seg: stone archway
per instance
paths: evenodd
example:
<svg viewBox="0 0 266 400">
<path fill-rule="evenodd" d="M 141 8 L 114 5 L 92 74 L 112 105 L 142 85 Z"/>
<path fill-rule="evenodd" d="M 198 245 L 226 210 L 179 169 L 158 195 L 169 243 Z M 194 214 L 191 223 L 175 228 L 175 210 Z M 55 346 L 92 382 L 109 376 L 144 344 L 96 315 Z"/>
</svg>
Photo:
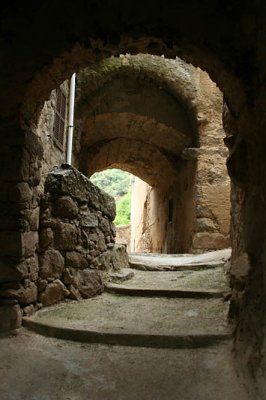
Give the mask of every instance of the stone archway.
<svg viewBox="0 0 266 400">
<path fill-rule="evenodd" d="M 132 241 L 139 242 L 143 232 L 150 237 L 150 251 L 156 252 L 177 253 L 192 251 L 221 249 L 229 245 L 228 234 L 229 230 L 229 199 L 230 183 L 225 170 L 225 161 L 226 153 L 222 139 L 224 133 L 222 127 L 222 95 L 206 74 L 179 59 L 171 60 L 161 57 L 140 54 L 136 56 L 128 55 L 107 59 L 78 73 L 77 84 L 75 147 L 74 155 L 76 166 L 87 176 L 105 168 L 117 167 L 127 170 L 147 182 L 152 188 L 146 199 L 150 206 L 150 227 L 133 227 L 133 231 L 140 238 Z M 172 203 L 172 215 L 169 220 L 169 203 Z M 142 186 L 138 186 L 141 200 Z M 136 190 L 134 202 L 138 203 Z"/>
<path fill-rule="evenodd" d="M 33 225 L 29 223 L 25 210 L 32 208 L 37 196 L 36 187 L 39 180 L 38 171 L 40 164 L 41 150 L 38 142 L 32 133 L 40 106 L 53 88 L 75 71 L 91 62 L 113 54 L 146 52 L 154 54 L 164 54 L 168 57 L 179 55 L 186 60 L 207 70 L 223 92 L 231 114 L 228 129 L 231 152 L 228 163 L 231 178 L 244 190 L 244 199 L 236 218 L 237 225 L 242 217 L 246 242 L 234 232 L 235 248 L 235 267 L 232 280 L 234 304 L 232 315 L 237 323 L 237 337 L 243 338 L 241 342 L 251 368 L 258 364 L 263 340 L 262 320 L 264 316 L 265 285 L 263 279 L 265 267 L 265 209 L 264 205 L 265 191 L 264 175 L 266 168 L 264 155 L 265 143 L 265 83 L 266 70 L 264 53 L 265 41 L 265 13 L 259 3 L 220 5 L 219 2 L 199 4 L 193 1 L 181 1 L 174 5 L 166 3 L 151 9 L 142 4 L 135 4 L 130 13 L 118 2 L 114 5 L 78 2 L 74 5 L 49 2 L 30 8 L 24 7 L 22 14 L 14 13 L 14 2 L 10 2 L 3 10 L 3 51 L 1 103 L 2 130 L 1 145 L 1 180 L 3 204 L 2 209 L 9 209 L 8 217 L 4 214 L 1 235 L 3 246 L 1 253 L 2 281 L 9 285 L 28 274 L 29 258 L 33 258 L 36 241 Z M 2 313 L 9 319 L 13 308 L 12 302 Z M 241 261 L 239 249 L 245 249 L 248 255 L 245 263 Z M 48 19 L 50 28 L 45 36 Z M 248 347 L 255 351 L 245 352 Z"/>
</svg>

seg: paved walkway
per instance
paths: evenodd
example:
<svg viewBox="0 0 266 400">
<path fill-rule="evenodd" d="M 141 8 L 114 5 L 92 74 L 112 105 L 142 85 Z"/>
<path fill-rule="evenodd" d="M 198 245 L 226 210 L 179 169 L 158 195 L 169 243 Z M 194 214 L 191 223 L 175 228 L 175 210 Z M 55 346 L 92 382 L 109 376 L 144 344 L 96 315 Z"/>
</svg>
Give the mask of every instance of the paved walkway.
<svg viewBox="0 0 266 400">
<path fill-rule="evenodd" d="M 249 398 L 242 383 L 235 373 L 231 353 L 231 330 L 227 323 L 228 303 L 223 299 L 228 290 L 223 264 L 229 255 L 229 251 L 218 254 L 210 254 L 202 256 L 170 256 L 132 255 L 131 260 L 133 266 L 137 256 L 139 264 L 146 266 L 155 262 L 157 267 L 178 265 L 177 271 L 171 269 L 137 270 L 131 280 L 123 282 L 109 282 L 103 295 L 84 301 L 61 304 L 41 310 L 32 317 L 24 319 L 24 325 L 31 330 L 22 329 L 17 338 L 7 339 L 0 340 L 1 363 L 0 398 L 4 400 L 88 400 L 179 400 L 245 400 Z M 206 267 L 194 270 L 193 266 L 205 265 L 209 263 Z"/>
</svg>

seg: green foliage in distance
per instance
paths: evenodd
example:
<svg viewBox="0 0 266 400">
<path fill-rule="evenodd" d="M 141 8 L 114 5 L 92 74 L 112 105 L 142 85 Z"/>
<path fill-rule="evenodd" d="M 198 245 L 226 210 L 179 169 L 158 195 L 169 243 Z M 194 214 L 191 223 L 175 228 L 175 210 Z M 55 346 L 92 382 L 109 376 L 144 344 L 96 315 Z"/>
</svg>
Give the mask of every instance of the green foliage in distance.
<svg viewBox="0 0 266 400">
<path fill-rule="evenodd" d="M 115 225 L 123 225 L 130 224 L 131 204 L 131 186 L 132 176 L 130 173 L 117 169 L 107 169 L 107 170 L 96 173 L 91 176 L 91 181 L 97 186 L 115 198 L 116 202 L 116 217 L 114 221 Z"/>
<path fill-rule="evenodd" d="M 130 224 L 131 212 L 131 192 L 129 192 L 121 198 L 117 203 L 116 216 L 114 223 L 116 225 L 125 225 Z"/>
<path fill-rule="evenodd" d="M 107 169 L 107 170 L 96 173 L 91 176 L 91 181 L 96 185 L 112 196 L 117 200 L 126 194 L 127 194 L 131 187 L 131 182 L 132 176 L 130 173 L 117 169 Z"/>
</svg>

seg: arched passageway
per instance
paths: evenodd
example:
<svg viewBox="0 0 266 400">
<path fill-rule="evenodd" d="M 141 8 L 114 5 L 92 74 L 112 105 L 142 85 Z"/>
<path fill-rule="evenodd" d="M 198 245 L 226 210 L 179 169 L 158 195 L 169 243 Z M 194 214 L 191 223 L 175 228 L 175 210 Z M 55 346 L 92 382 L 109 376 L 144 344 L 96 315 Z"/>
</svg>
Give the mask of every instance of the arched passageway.
<svg viewBox="0 0 266 400">
<path fill-rule="evenodd" d="M 94 172 L 110 167 L 119 167 L 138 176 L 152 186 L 157 204 L 154 208 L 157 214 L 154 220 L 153 244 L 151 251 L 177 252 L 188 250 L 191 244 L 193 225 L 193 217 L 192 202 L 180 195 L 185 180 L 190 183 L 190 199 L 193 195 L 194 187 L 195 161 L 184 161 L 181 157 L 182 152 L 185 148 L 197 146 L 197 138 L 192 126 L 197 125 L 190 114 L 190 118 L 195 124 L 190 123 L 188 111 L 173 95 L 159 87 L 157 83 L 134 77 L 130 73 L 132 69 L 128 68 L 126 77 L 122 63 L 130 57 L 123 57 L 120 63 L 120 72 L 117 67 L 115 78 L 105 81 L 103 87 L 98 87 L 97 92 L 92 94 L 83 83 L 78 89 L 83 95 L 77 102 L 77 115 L 84 119 L 81 136 L 78 144 L 79 132 L 77 132 L 76 141 L 79 153 L 77 149 L 78 168 L 89 176 Z M 173 202 L 173 192 L 175 196 L 175 204 L 178 196 L 184 204 L 180 206 L 180 213 L 192 216 L 184 219 L 184 227 L 170 233 L 166 227 L 165 215 L 170 197 Z M 81 82 L 86 79 L 86 71 L 79 73 Z M 86 111 L 82 113 L 79 107 L 80 102 L 83 111 L 86 103 L 85 96 L 88 100 Z M 141 56 L 135 60 L 141 65 Z M 145 62 L 149 65 L 149 61 L 146 56 Z M 113 61 L 107 59 L 107 65 Z M 158 62 L 155 57 L 151 62 Z M 144 64 L 143 70 L 148 74 Z M 169 241 L 172 236 L 172 245 Z M 113 71 L 110 66 L 111 76 Z M 99 81 L 101 76 L 98 71 Z M 185 207 L 190 210 L 185 212 Z"/>
<path fill-rule="evenodd" d="M 189 65 L 179 59 L 171 60 L 161 57 L 140 54 L 136 56 L 122 55 L 118 58 L 109 58 L 94 66 L 81 71 L 77 76 L 77 91 L 76 112 L 77 126 L 75 134 L 75 165 L 87 176 L 105 168 L 117 167 L 128 171 L 145 181 L 151 188 L 150 192 L 136 180 L 134 195 L 134 204 L 139 203 L 139 210 L 134 206 L 135 217 L 146 210 L 147 218 L 141 222 L 139 227 L 133 226 L 136 238 L 132 241 L 139 244 L 133 246 L 135 250 L 146 249 L 153 252 L 178 253 L 193 251 L 221 249 L 229 246 L 229 199 L 230 183 L 225 168 L 226 150 L 223 143 L 222 112 L 222 95 L 215 85 L 204 72 Z M 145 241 L 150 243 L 148 247 L 144 245 Z"/>
<path fill-rule="evenodd" d="M 39 172 L 42 156 L 41 146 L 34 133 L 43 101 L 49 98 L 50 91 L 69 77 L 71 73 L 108 56 L 128 53 L 135 54 L 141 52 L 174 57 L 178 55 L 207 71 L 223 92 L 226 103 L 224 121 L 230 153 L 227 165 L 235 187 L 232 195 L 233 207 L 232 241 L 233 245 L 233 259 L 231 271 L 232 295 L 231 317 L 236 321 L 236 347 L 239 354 L 244 354 L 244 363 L 254 371 L 259 363 L 264 338 L 263 327 L 265 316 L 265 221 L 266 217 L 264 200 L 265 196 L 265 86 L 266 66 L 264 52 L 265 46 L 266 12 L 259 2 L 252 3 L 245 1 L 240 4 L 200 3 L 193 1 L 180 1 L 174 5 L 167 2 L 151 7 L 136 2 L 129 12 L 119 1 L 114 4 L 87 2 L 63 3 L 50 1 L 30 7 L 17 8 L 12 0 L 4 8 L 1 16 L 3 23 L 1 77 L 1 187 L 2 209 L 1 248 L 1 285 L 4 290 L 18 284 L 38 270 L 35 255 L 38 239 L 36 225 L 30 219 L 27 211 L 38 209 L 38 184 L 40 180 Z M 4 300 L 1 307 L 1 314 L 7 327 L 14 326 L 13 321 L 20 317 L 17 305 Z M 47 20 L 50 28 L 47 33 Z"/>
</svg>

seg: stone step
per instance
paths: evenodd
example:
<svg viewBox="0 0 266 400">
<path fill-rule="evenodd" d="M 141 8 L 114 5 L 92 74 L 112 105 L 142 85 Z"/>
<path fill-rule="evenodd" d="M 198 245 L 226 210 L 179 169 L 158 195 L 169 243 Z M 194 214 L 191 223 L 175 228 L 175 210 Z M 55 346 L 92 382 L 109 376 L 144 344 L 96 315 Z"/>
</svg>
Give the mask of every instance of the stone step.
<svg viewBox="0 0 266 400">
<path fill-rule="evenodd" d="M 143 262 L 139 261 L 135 261 L 131 259 L 129 259 L 129 264 L 130 268 L 143 271 L 196 271 L 215 268 L 215 267 L 219 267 L 223 266 L 223 263 L 219 262 L 214 262 L 211 264 L 183 264 L 179 265 L 167 264 L 155 264 L 148 262 L 144 260 Z"/>
<path fill-rule="evenodd" d="M 195 255 L 191 254 L 175 254 L 159 254 L 149 253 L 145 254 L 131 253 L 129 255 L 129 263 L 130 267 L 135 269 L 147 271 L 174 271 L 189 270 L 198 271 L 198 270 L 214 268 L 223 266 L 230 257 L 231 253 L 231 249 L 224 249 L 226 250 L 215 251 L 202 254 Z"/>
<path fill-rule="evenodd" d="M 219 298 L 223 297 L 223 292 L 214 290 L 203 290 L 181 289 L 162 289 L 144 288 L 124 286 L 110 283 L 105 286 L 105 290 L 109 293 L 112 293 L 122 295 L 130 296 L 153 297 L 159 297 L 182 298 L 193 298 L 197 299 L 202 298 Z"/>
<path fill-rule="evenodd" d="M 121 296 L 108 293 L 103 293 L 102 295 L 91 299 L 54 306 L 39 311 L 32 317 L 23 319 L 24 326 L 44 335 L 84 342 L 150 347 L 189 348 L 210 346 L 217 342 L 231 338 L 231 331 L 226 322 L 228 307 L 221 299 L 183 299 L 149 297 Z"/>
<path fill-rule="evenodd" d="M 122 293 L 122 288 L 125 288 L 125 294 L 127 289 L 132 289 L 133 292 L 141 289 L 139 295 L 142 295 L 142 290 L 153 292 L 159 295 L 167 295 L 167 291 L 171 296 L 171 293 L 180 292 L 181 296 L 183 292 L 210 293 L 215 297 L 223 296 L 223 294 L 228 292 L 229 288 L 228 284 L 228 280 L 223 267 L 216 267 L 216 268 L 194 271 L 139 271 L 135 270 L 134 275 L 131 279 L 123 282 L 110 282 L 106 285 L 110 290 L 117 288 Z M 189 297 L 184 294 L 184 297 Z"/>
</svg>

